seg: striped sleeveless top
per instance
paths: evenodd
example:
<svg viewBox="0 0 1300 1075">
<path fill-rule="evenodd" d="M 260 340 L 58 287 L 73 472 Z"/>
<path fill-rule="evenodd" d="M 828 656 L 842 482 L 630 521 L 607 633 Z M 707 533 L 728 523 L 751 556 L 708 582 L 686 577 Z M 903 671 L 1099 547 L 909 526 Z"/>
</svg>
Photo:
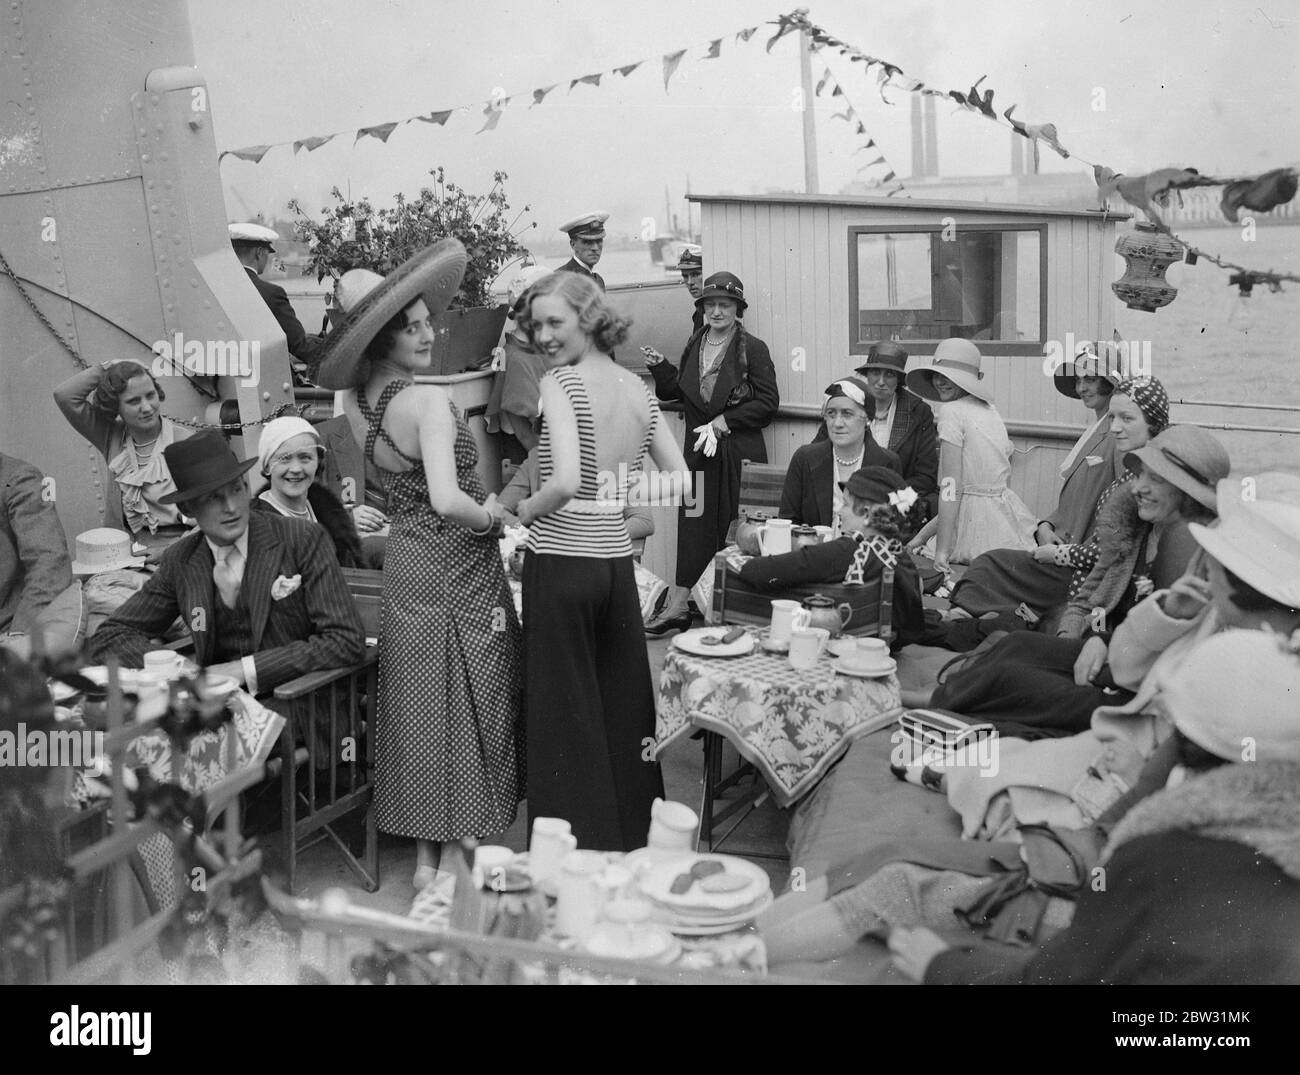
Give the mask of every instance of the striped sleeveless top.
<svg viewBox="0 0 1300 1075">
<path fill-rule="evenodd" d="M 527 548 L 539 554 L 606 559 L 633 555 L 625 523 L 624 514 L 629 486 L 641 472 L 660 414 L 657 400 L 645 388 L 650 410 L 650 418 L 637 458 L 617 473 L 598 471 L 594 422 L 590 399 L 582 377 L 573 368 L 561 367 L 548 373 L 560 384 L 569 399 L 577 420 L 580 451 L 580 485 L 575 497 L 558 510 L 535 520 L 530 528 Z M 554 467 L 549 438 L 544 435 L 537 449 L 539 480 L 543 483 L 551 477 Z"/>
</svg>

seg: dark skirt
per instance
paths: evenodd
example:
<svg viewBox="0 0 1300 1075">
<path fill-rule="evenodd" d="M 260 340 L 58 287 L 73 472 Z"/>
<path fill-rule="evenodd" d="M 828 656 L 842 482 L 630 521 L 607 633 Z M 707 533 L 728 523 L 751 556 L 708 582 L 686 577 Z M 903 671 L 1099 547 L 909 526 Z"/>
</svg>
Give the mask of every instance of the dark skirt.
<svg viewBox="0 0 1300 1075">
<path fill-rule="evenodd" d="M 523 567 L 525 708 L 527 735 L 529 826 L 537 816 L 568 819 L 580 848 L 627 851 L 645 846 L 653 800 L 664 795 L 661 769 L 654 759 L 655 701 L 632 558 L 608 559 L 542 555 L 529 551 Z"/>
<path fill-rule="evenodd" d="M 949 710 L 975 721 L 993 723 L 1000 734 L 1030 740 L 1071 735 L 1089 729 L 1092 712 L 1101 705 L 1122 705 L 1134 696 L 1129 691 L 1114 689 L 1108 692 L 1099 686 L 1079 686 L 1074 682 L 1073 667 L 1084 645 L 1084 640 L 1047 637 L 1031 632 L 1011 633 L 937 686 L 931 700 L 931 707 Z"/>
<path fill-rule="evenodd" d="M 1012 549 L 998 549 L 982 554 L 974 559 L 952 591 L 950 603 L 978 618 L 988 612 L 1014 610 L 1022 603 L 1039 614 L 1066 603 L 1073 570 L 1068 567 L 1038 563 L 1031 552 Z"/>
<path fill-rule="evenodd" d="M 697 456 L 691 461 L 696 502 L 679 508 L 677 541 L 676 584 L 689 589 L 697 582 L 718 551 L 725 547 L 727 533 L 738 515 L 741 466 L 744 459 L 725 440 L 714 457 Z"/>
</svg>

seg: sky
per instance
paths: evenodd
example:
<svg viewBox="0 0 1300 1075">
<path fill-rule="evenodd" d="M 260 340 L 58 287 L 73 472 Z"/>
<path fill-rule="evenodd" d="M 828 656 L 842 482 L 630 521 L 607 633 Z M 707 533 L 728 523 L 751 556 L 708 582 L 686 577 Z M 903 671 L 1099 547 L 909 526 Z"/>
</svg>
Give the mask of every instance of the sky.
<svg viewBox="0 0 1300 1075">
<path fill-rule="evenodd" d="M 386 144 L 348 134 L 310 153 L 277 146 L 258 165 L 226 157 L 221 169 L 230 219 L 286 217 L 290 197 L 319 211 L 333 186 L 386 205 L 395 192 L 416 193 L 437 164 L 471 193 L 490 189 L 494 171 L 506 171 L 510 205 L 550 241 L 564 219 L 594 208 L 609 212 L 611 234 L 631 236 L 665 216 L 665 193 L 678 213 L 688 184 L 695 193 L 750 193 L 804 188 L 798 58 L 794 35 L 764 52 L 775 18 L 795 5 L 731 0 L 602 3 L 588 0 L 189 0 L 196 61 L 210 88 L 217 146 L 223 150 L 331 134 L 464 105 L 443 127 L 417 122 L 397 127 Z M 1224 3 L 1207 0 L 946 0 L 864 3 L 860 0 L 807 0 L 811 19 L 831 34 L 938 88 L 967 88 L 983 74 L 998 113 L 1015 102 L 1017 120 L 1055 123 L 1062 142 L 1080 157 L 1131 175 L 1174 164 L 1212 174 L 1251 174 L 1300 160 L 1295 138 L 1300 130 L 1300 0 Z M 813 81 L 829 66 L 846 97 L 815 102 L 821 192 L 841 191 L 866 159 L 848 123 L 831 118 L 847 99 L 904 183 L 910 171 L 909 94 L 894 88 L 887 105 L 862 66 L 826 50 L 812 57 Z M 997 174 L 1008 171 L 1010 130 L 939 101 L 939 167 L 944 176 Z M 1043 171 L 1091 173 L 1086 164 L 1043 151 Z M 486 103 L 510 96 L 496 129 L 479 133 Z M 661 58 L 684 47 L 689 50 L 665 92 Z M 601 85 L 569 87 L 569 80 L 600 72 Z M 559 83 L 540 105 L 530 107 L 533 89 Z M 710 40 L 723 38 L 721 57 L 702 60 Z M 649 61 L 625 78 L 611 70 L 640 60 Z M 737 30 L 761 26 L 748 43 L 736 41 Z"/>
</svg>

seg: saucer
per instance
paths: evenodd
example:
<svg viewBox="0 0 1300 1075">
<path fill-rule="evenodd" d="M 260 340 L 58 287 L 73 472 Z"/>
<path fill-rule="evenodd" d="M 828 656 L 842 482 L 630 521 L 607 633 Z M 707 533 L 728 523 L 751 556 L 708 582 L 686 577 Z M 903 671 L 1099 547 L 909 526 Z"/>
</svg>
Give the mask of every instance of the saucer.
<svg viewBox="0 0 1300 1075">
<path fill-rule="evenodd" d="M 789 639 L 780 640 L 771 638 L 769 628 L 764 628 L 758 632 L 758 641 L 763 650 L 770 653 L 784 654 L 788 652 L 790 643 Z"/>
<path fill-rule="evenodd" d="M 883 663 L 874 666 L 858 668 L 849 668 L 839 658 L 833 662 L 835 673 L 860 678 L 879 678 L 894 674 L 898 663 L 892 658 L 887 658 Z"/>
</svg>

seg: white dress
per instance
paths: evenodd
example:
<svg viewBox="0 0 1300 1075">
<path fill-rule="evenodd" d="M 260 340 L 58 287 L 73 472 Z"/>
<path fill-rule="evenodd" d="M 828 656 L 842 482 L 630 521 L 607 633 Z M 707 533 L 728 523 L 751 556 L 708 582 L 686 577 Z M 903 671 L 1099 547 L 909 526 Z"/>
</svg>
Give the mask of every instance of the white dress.
<svg viewBox="0 0 1300 1075">
<path fill-rule="evenodd" d="M 1013 448 L 1001 417 L 993 406 L 968 395 L 939 406 L 936 423 L 939 440 L 961 448 L 962 475 L 956 529 L 950 560 L 955 563 L 968 563 L 981 553 L 1002 548 L 1029 550 L 1034 547 L 1033 535 L 1036 519 L 1023 502 L 1007 485 Z M 942 475 L 939 496 L 945 495 Z"/>
</svg>

